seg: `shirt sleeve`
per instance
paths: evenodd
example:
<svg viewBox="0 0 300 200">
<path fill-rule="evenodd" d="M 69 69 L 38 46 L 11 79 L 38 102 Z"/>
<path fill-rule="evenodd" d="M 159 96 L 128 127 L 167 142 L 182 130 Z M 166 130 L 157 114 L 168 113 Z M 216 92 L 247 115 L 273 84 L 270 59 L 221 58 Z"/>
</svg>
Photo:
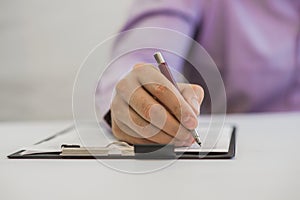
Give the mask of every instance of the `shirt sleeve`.
<svg viewBox="0 0 300 200">
<path fill-rule="evenodd" d="M 121 28 L 121 32 L 138 28 L 140 29 L 149 27 L 166 29 L 182 33 L 183 34 L 192 37 L 201 18 L 201 8 L 203 8 L 203 2 L 199 0 L 135 0 L 129 11 L 128 19 L 124 26 Z M 119 57 L 119 55 L 123 47 L 138 40 L 133 34 L 125 37 L 121 37 L 117 39 L 113 47 L 112 52 L 113 57 L 118 57 L 105 71 L 100 79 L 96 93 L 96 102 L 98 109 L 99 116 L 103 116 L 109 109 L 110 103 L 112 99 L 114 87 L 119 80 L 131 70 L 134 64 L 144 62 L 149 63 L 153 63 L 153 50 L 149 49 L 140 49 L 136 51 L 128 53 Z M 174 67 L 177 71 L 181 71 L 182 63 L 182 58 L 170 53 L 164 53 L 164 55 L 168 61 L 169 65 Z M 177 52 L 181 52 L 181 56 L 187 54 L 190 46 L 184 41 L 169 41 L 173 43 L 172 48 L 176 49 Z M 146 40 L 150 38 L 166 42 L 169 38 L 163 36 L 150 34 L 143 38 L 138 38 Z"/>
</svg>

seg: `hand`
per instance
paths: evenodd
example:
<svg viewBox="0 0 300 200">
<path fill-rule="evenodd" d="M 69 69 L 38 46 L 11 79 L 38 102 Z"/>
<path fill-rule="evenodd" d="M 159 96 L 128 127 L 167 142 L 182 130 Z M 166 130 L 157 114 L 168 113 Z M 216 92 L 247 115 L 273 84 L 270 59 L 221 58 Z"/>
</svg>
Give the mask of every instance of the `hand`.
<svg viewBox="0 0 300 200">
<path fill-rule="evenodd" d="M 157 68 L 149 64 L 137 64 L 128 75 L 118 82 L 116 86 L 116 92 L 111 105 L 112 129 L 114 136 L 118 139 L 133 144 L 140 144 L 157 143 L 166 144 L 171 143 L 177 146 L 189 146 L 195 141 L 190 131 L 198 126 L 197 116 L 200 112 L 200 108 L 204 95 L 203 89 L 200 86 L 191 84 L 178 84 L 179 92 L 171 82 L 160 73 Z"/>
</svg>

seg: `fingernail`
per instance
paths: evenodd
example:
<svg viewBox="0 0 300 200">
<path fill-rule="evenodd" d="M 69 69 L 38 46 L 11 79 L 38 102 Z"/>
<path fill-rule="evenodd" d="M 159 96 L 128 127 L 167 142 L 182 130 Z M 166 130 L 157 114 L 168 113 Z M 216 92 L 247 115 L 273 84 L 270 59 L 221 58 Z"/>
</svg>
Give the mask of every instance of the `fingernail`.
<svg viewBox="0 0 300 200">
<path fill-rule="evenodd" d="M 193 108 L 198 112 L 200 109 L 200 104 L 199 104 L 197 99 L 194 97 L 193 97 L 191 101 Z"/>
<path fill-rule="evenodd" d="M 195 118 L 189 115 L 188 114 L 185 118 L 184 116 L 183 122 L 184 126 L 189 129 L 194 129 L 197 125 L 197 123 Z"/>
</svg>

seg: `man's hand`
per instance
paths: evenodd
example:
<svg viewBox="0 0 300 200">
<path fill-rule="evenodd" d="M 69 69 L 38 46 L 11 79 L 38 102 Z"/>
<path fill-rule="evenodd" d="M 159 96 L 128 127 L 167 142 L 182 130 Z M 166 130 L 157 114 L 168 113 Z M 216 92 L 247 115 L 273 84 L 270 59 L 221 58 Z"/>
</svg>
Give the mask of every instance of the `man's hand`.
<svg viewBox="0 0 300 200">
<path fill-rule="evenodd" d="M 119 81 L 116 87 L 116 94 L 111 105 L 112 129 L 114 136 L 118 139 L 133 144 L 140 144 L 157 143 L 166 144 L 171 143 L 177 146 L 190 146 L 194 141 L 190 130 L 195 129 L 198 123 L 197 118 L 204 95 L 203 89 L 199 85 L 185 84 L 178 84 L 180 92 L 159 72 L 157 68 L 149 64 L 136 64 L 133 69 L 126 77 Z"/>
</svg>

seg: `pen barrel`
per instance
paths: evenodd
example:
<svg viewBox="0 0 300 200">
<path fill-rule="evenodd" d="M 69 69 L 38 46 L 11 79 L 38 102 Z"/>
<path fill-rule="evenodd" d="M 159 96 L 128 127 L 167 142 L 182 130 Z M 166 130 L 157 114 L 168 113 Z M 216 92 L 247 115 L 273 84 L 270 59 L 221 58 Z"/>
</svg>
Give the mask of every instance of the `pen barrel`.
<svg viewBox="0 0 300 200">
<path fill-rule="evenodd" d="M 176 87 L 178 91 L 180 91 L 178 86 L 167 64 L 168 63 L 160 63 L 158 66 L 162 74 Z"/>
<path fill-rule="evenodd" d="M 154 55 L 155 58 L 158 64 L 158 67 L 162 74 L 176 87 L 179 92 L 180 92 L 179 88 L 171 72 L 169 67 L 163 57 L 161 53 L 160 52 L 156 52 Z M 196 130 L 192 130 L 192 134 L 196 142 L 201 146 L 201 143 L 199 135 Z"/>
</svg>

